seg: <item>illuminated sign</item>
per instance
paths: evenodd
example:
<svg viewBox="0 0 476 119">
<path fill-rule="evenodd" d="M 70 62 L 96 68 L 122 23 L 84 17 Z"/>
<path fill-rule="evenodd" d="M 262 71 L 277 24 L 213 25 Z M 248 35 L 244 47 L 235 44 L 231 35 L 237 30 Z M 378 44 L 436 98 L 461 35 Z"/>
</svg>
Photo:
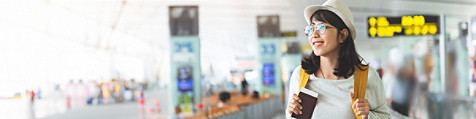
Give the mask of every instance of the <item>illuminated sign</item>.
<svg viewBox="0 0 476 119">
<path fill-rule="evenodd" d="M 282 37 L 289 38 L 293 38 L 297 37 L 297 35 L 296 31 L 291 31 L 289 32 L 283 32 L 281 33 Z"/>
<path fill-rule="evenodd" d="M 421 35 L 435 35 L 439 34 L 439 16 L 404 16 L 396 17 L 376 16 L 376 17 L 372 16 L 368 18 L 368 36 L 372 38 L 377 37 L 387 37 L 400 36 Z"/>
</svg>

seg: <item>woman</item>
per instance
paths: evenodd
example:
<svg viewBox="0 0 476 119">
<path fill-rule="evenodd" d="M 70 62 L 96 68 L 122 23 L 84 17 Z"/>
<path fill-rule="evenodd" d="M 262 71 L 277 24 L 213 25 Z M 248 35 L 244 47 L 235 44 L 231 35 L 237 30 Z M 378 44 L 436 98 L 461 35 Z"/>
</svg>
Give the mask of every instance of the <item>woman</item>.
<svg viewBox="0 0 476 119">
<path fill-rule="evenodd" d="M 298 92 L 298 83 L 300 71 L 302 67 L 309 76 L 309 80 L 304 88 L 311 90 L 319 94 L 318 101 L 312 114 L 312 118 L 326 118 L 346 119 L 355 118 L 352 107 L 356 108 L 356 113 L 364 118 L 380 118 L 378 119 L 390 118 L 386 101 L 382 82 L 375 70 L 371 68 L 369 70 L 367 83 L 365 92 L 365 98 L 358 98 L 354 104 L 352 104 L 354 73 L 358 70 L 363 70 L 362 58 L 356 52 L 353 39 L 357 36 L 353 24 L 353 17 L 350 9 L 339 0 L 329 0 L 321 6 L 309 6 L 304 10 L 306 21 L 310 26 L 306 27 L 305 33 L 307 34 L 309 42 L 313 50 L 312 54 L 302 60 L 302 64 L 295 69 L 292 75 L 290 83 L 290 95 L 288 98 L 289 102 L 286 111 L 286 116 L 289 118 L 292 113 L 298 114 L 302 114 L 302 106 L 298 103 L 302 100 L 297 96 Z"/>
</svg>

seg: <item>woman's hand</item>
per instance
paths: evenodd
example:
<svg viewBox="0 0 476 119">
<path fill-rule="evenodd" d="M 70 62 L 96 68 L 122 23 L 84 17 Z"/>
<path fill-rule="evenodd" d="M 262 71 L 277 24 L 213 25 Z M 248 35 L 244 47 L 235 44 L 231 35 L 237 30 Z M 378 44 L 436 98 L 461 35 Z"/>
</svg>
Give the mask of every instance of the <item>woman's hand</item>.
<svg viewBox="0 0 476 119">
<path fill-rule="evenodd" d="M 291 100 L 289 102 L 287 109 L 289 114 L 292 115 L 292 113 L 298 114 L 302 114 L 302 105 L 301 107 L 300 103 L 302 100 L 295 94 L 293 94 L 293 96 Z"/>
<path fill-rule="evenodd" d="M 367 99 L 363 98 L 358 98 L 351 107 L 356 109 L 356 113 L 359 115 L 361 115 L 363 119 L 368 119 L 368 117 L 370 106 Z M 351 91 L 350 95 L 352 99 L 353 97 L 354 96 L 352 92 Z"/>
</svg>

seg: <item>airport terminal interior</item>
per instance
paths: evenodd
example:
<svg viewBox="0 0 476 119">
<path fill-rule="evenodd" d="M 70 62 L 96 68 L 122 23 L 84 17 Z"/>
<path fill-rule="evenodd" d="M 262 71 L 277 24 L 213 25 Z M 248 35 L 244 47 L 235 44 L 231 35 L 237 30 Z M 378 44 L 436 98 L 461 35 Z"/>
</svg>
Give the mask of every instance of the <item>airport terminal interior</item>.
<svg viewBox="0 0 476 119">
<path fill-rule="evenodd" d="M 363 118 L 424 119 L 476 119 L 476 0 L 1 0 L 0 8 L 0 119 L 275 119 L 294 118 L 295 112 L 288 110 L 295 108 L 293 96 L 299 92 L 300 100 L 303 92 L 296 82 L 301 86 L 304 68 L 300 73 L 300 67 L 309 66 L 304 64 L 308 57 L 326 59 L 327 54 L 318 55 L 314 51 L 331 46 L 327 36 L 342 28 L 333 27 L 334 22 L 343 23 L 346 28 L 337 34 L 351 39 L 352 46 L 336 44 L 341 49 L 354 47 L 361 59 L 360 63 L 368 65 L 368 82 L 362 99 L 369 100 L 369 115 L 361 114 Z M 306 107 L 302 110 L 311 114 L 312 118 L 337 117 L 332 115 L 338 113 L 360 118 L 352 107 L 352 97 L 341 100 L 327 100 L 334 95 L 341 96 L 335 88 L 341 84 L 326 85 L 327 90 L 313 90 L 304 83 L 303 87 L 320 94 L 310 99 L 317 99 L 309 112 Z M 360 78 L 354 76 L 331 79 L 321 71 L 310 73 L 308 85 L 318 82 L 354 81 Z M 311 17 L 304 11 L 313 5 L 325 6 L 337 19 L 333 19 L 328 15 L 319 15 L 325 20 L 316 20 L 318 15 Z M 340 109 L 335 105 L 322 112 L 323 107 L 334 104 L 349 104 Z M 356 93 L 357 86 L 351 85 L 343 92 Z M 315 44 L 313 38 L 327 40 Z M 351 55 L 340 52 L 344 60 Z M 377 117 L 377 108 L 385 110 Z M 317 59 L 322 66 L 326 60 Z M 308 14 L 318 14 L 315 10 Z M 347 9 L 351 12 L 340 12 Z"/>
</svg>

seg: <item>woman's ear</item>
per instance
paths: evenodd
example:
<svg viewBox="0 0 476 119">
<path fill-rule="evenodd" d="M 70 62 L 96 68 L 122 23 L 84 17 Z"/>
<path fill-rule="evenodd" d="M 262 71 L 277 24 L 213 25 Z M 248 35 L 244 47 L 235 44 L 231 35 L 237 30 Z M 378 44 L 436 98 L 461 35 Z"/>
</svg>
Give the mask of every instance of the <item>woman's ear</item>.
<svg viewBox="0 0 476 119">
<path fill-rule="evenodd" d="M 339 43 L 343 43 L 347 38 L 349 33 L 348 34 L 348 29 L 343 29 L 341 32 L 340 36 L 339 37 L 339 41 L 338 39 Z"/>
</svg>

